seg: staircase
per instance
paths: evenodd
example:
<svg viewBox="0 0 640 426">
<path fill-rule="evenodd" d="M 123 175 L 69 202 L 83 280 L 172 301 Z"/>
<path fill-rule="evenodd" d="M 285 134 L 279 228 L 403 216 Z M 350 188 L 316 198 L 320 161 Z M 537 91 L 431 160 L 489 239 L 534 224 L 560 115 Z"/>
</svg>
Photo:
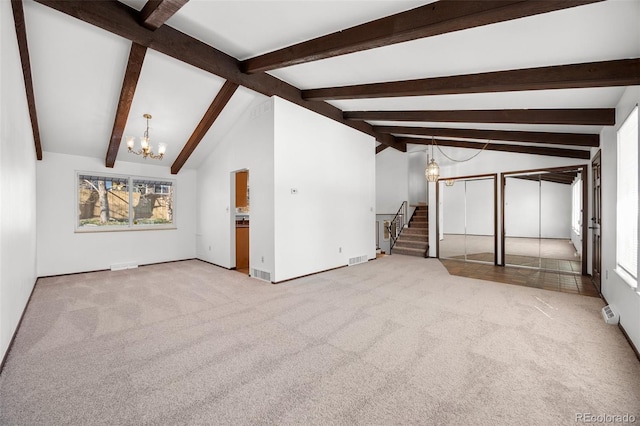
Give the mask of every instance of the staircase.
<svg viewBox="0 0 640 426">
<path fill-rule="evenodd" d="M 403 229 L 391 251 L 391 254 L 400 254 L 421 257 L 428 257 L 428 205 L 418 205 L 407 227 Z"/>
</svg>

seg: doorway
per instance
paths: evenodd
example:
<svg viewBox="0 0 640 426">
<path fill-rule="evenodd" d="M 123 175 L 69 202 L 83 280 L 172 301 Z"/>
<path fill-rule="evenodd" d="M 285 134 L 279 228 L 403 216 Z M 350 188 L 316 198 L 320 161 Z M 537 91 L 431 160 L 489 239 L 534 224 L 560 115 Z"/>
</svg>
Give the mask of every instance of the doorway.
<svg viewBox="0 0 640 426">
<path fill-rule="evenodd" d="M 234 173 L 233 183 L 235 195 L 235 218 L 234 222 L 235 234 L 235 269 L 239 272 L 249 275 L 249 259 L 250 249 L 249 245 L 250 237 L 250 201 L 249 170 L 241 170 Z"/>
<path fill-rule="evenodd" d="M 592 280 L 599 293 L 601 294 L 601 153 L 599 150 L 592 162 L 592 215 L 590 228 L 592 232 Z"/>
<path fill-rule="evenodd" d="M 587 212 L 587 196 L 586 187 L 587 165 L 574 166 L 504 173 L 502 179 L 502 248 L 502 263 L 506 266 L 526 267 L 569 274 L 587 274 L 584 256 L 587 252 L 587 228 L 586 224 Z"/>
</svg>

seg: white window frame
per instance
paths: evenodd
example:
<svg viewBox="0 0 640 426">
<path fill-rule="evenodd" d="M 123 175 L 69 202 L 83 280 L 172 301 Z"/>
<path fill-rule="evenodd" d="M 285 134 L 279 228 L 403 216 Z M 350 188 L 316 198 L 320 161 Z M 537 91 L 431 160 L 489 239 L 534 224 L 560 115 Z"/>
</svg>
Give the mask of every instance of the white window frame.
<svg viewBox="0 0 640 426">
<path fill-rule="evenodd" d="M 617 134 L 617 191 L 616 198 L 617 202 L 616 211 L 616 272 L 625 282 L 633 288 L 638 289 L 638 150 L 638 107 L 637 104 L 619 128 Z M 631 195 L 627 196 L 624 190 L 629 188 L 629 183 L 636 186 L 630 188 Z M 631 238 L 631 247 L 635 247 L 631 251 L 630 256 L 622 256 L 629 254 L 629 238 Z M 630 174 L 629 168 L 624 168 L 625 163 L 632 169 Z M 622 146 L 623 142 L 631 146 Z M 632 198 L 635 190 L 635 199 Z"/>
<path fill-rule="evenodd" d="M 76 171 L 75 186 L 75 204 L 74 208 L 75 216 L 74 223 L 76 233 L 110 232 L 138 231 L 177 229 L 177 216 L 176 212 L 177 200 L 177 195 L 176 180 L 163 178 L 153 178 L 141 176 L 113 174 L 98 172 Z M 129 204 L 128 225 L 88 226 L 80 226 L 80 218 L 78 214 L 78 209 L 80 201 L 79 196 L 79 188 L 80 176 L 85 176 L 83 175 L 123 180 L 127 181 L 127 186 L 129 194 Z M 170 183 L 172 188 L 173 206 L 172 223 L 168 224 L 138 224 L 134 223 L 133 189 L 133 183 L 135 180 L 163 182 Z"/>
</svg>

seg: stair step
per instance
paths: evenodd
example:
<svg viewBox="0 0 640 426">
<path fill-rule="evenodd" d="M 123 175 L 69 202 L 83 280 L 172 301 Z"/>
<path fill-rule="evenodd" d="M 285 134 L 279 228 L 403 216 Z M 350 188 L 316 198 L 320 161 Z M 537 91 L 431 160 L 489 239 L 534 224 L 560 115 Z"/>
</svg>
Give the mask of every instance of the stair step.
<svg viewBox="0 0 640 426">
<path fill-rule="evenodd" d="M 391 251 L 392 254 L 401 254 L 414 256 L 419 257 L 425 257 L 425 249 L 402 248 L 398 248 L 394 247 Z"/>
<path fill-rule="evenodd" d="M 402 230 L 402 235 L 417 235 L 424 238 L 429 236 L 429 228 L 406 228 Z"/>
<path fill-rule="evenodd" d="M 403 233 L 398 240 L 399 241 L 415 241 L 428 242 L 428 234 L 407 234 Z"/>
<path fill-rule="evenodd" d="M 398 248 L 412 248 L 425 250 L 428 246 L 428 241 L 418 241 L 408 240 L 398 239 L 395 244 L 393 249 Z"/>
<path fill-rule="evenodd" d="M 428 223 L 424 222 L 426 223 L 411 223 L 407 229 L 421 229 L 427 230 L 428 228 Z"/>
</svg>

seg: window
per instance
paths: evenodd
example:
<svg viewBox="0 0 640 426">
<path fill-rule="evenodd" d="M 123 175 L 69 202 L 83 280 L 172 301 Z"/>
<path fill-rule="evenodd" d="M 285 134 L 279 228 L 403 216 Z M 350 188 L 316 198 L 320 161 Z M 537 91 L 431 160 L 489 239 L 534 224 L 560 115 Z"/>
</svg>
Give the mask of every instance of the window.
<svg viewBox="0 0 640 426">
<path fill-rule="evenodd" d="M 80 231 L 94 231 L 169 228 L 174 228 L 174 183 L 170 181 L 162 181 L 122 176 L 109 176 L 78 173 L 77 199 L 78 209 L 78 217 L 76 229 Z"/>
<path fill-rule="evenodd" d="M 617 144 L 617 228 L 616 232 L 617 246 L 616 256 L 617 260 L 617 271 L 631 286 L 637 287 L 638 226 L 638 105 L 632 112 L 622 125 L 618 131 Z"/>
<path fill-rule="evenodd" d="M 574 231 L 577 235 L 581 235 L 581 228 L 582 222 L 581 218 L 582 208 L 582 182 L 579 174 L 577 179 L 572 185 L 572 227 Z"/>
</svg>

